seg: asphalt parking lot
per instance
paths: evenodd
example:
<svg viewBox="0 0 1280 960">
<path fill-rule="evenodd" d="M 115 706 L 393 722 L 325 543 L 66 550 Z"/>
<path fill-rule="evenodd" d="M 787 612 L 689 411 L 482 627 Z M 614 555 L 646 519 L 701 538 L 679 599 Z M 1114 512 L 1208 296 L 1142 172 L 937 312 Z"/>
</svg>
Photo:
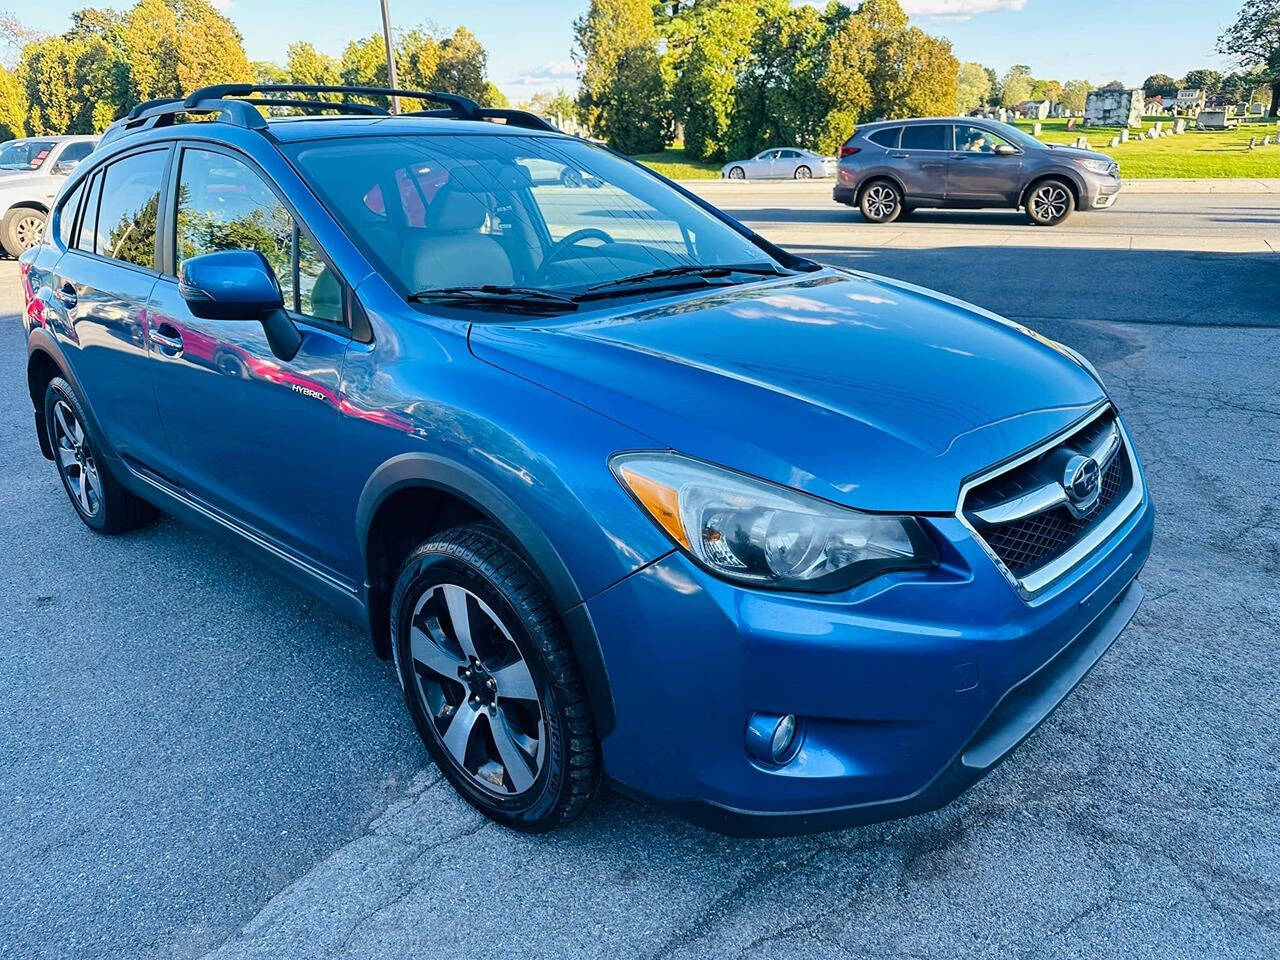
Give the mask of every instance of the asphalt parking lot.
<svg viewBox="0 0 1280 960">
<path fill-rule="evenodd" d="M 1160 512 L 1155 550 L 1143 577 L 1148 600 L 1112 650 L 1049 722 L 997 771 L 947 809 L 909 820 L 804 839 L 730 841 L 613 796 L 573 826 L 548 837 L 518 836 L 491 825 L 455 796 L 428 762 L 405 714 L 390 666 L 374 659 L 363 636 L 319 605 L 223 546 L 171 521 L 116 539 L 94 537 L 78 523 L 33 439 L 14 263 L 0 261 L 0 810 L 0 957 L 101 957 L 716 957 L 1252 958 L 1280 953 L 1280 257 L 1279 195 L 1135 196 L 1108 213 L 1078 216 L 1060 231 L 1034 230 L 1012 213 L 922 213 L 888 228 L 873 227 L 816 192 L 713 185 L 707 195 L 779 242 L 819 259 L 912 280 L 1009 315 L 1091 356 L 1128 419 Z"/>
</svg>

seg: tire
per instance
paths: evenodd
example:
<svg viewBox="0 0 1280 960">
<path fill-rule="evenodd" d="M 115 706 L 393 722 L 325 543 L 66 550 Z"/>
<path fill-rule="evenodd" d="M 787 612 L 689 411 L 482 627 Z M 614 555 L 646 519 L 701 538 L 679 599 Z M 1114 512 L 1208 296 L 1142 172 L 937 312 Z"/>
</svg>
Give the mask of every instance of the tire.
<svg viewBox="0 0 1280 960">
<path fill-rule="evenodd" d="M 729 171 L 728 178 L 734 180 L 745 180 L 745 170 L 739 166 L 734 166 Z"/>
<path fill-rule="evenodd" d="M 1025 213 L 1032 224 L 1039 226 L 1056 226 L 1064 222 L 1075 211 L 1075 198 L 1070 186 L 1065 181 L 1055 178 L 1049 178 L 1035 184 L 1028 193 L 1024 205 Z"/>
<path fill-rule="evenodd" d="M 460 795 L 486 816 L 505 826 L 528 832 L 548 831 L 575 818 L 589 805 L 600 783 L 601 759 L 584 684 L 555 609 L 530 567 L 493 529 L 470 524 L 437 534 L 410 554 L 397 576 L 390 610 L 394 655 L 409 712 L 433 760 Z"/>
<path fill-rule="evenodd" d="M 870 182 L 863 190 L 859 200 L 859 206 L 863 215 L 868 221 L 880 224 L 893 222 L 901 215 L 904 205 L 904 200 L 901 190 L 891 180 L 879 179 Z"/>
<path fill-rule="evenodd" d="M 794 179 L 799 180 L 808 180 L 812 178 L 812 170 L 807 166 L 802 165 L 795 170 L 794 175 Z"/>
<path fill-rule="evenodd" d="M 147 525 L 157 518 L 159 510 L 123 487 L 110 472 L 100 452 L 100 445 L 89 432 L 83 408 L 68 383 L 63 378 L 54 378 L 47 387 L 44 402 L 44 421 L 50 445 L 63 487 L 77 514 L 90 529 L 103 534 L 119 534 Z"/>
<path fill-rule="evenodd" d="M 0 243 L 8 254 L 16 259 L 23 253 L 40 242 L 46 221 L 46 215 L 38 210 L 27 208 L 16 208 L 9 211 L 0 222 Z"/>
</svg>

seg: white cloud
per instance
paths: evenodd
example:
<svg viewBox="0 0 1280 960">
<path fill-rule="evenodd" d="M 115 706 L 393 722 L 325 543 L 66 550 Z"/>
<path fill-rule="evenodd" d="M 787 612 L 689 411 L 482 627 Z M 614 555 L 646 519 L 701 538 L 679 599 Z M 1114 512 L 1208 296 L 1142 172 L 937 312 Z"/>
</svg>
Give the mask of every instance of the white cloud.
<svg viewBox="0 0 1280 960">
<path fill-rule="evenodd" d="M 1020 11 L 1026 6 L 1027 0 L 902 0 L 902 6 L 910 16 L 914 16 L 961 20 L 980 14 L 1002 11 Z"/>
<path fill-rule="evenodd" d="M 576 82 L 578 74 L 577 65 L 571 60 L 567 59 L 544 64 L 528 69 L 512 78 L 512 82 L 526 86 L 564 85 Z"/>
</svg>

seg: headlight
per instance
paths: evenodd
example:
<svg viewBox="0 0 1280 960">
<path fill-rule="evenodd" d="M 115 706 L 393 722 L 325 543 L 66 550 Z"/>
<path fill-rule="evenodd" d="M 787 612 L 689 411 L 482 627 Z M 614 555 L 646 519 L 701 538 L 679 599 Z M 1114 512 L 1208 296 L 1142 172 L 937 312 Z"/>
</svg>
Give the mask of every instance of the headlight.
<svg viewBox="0 0 1280 960">
<path fill-rule="evenodd" d="M 1085 168 L 1095 173 L 1104 175 L 1110 172 L 1111 166 L 1111 161 L 1107 160 L 1083 158 L 1077 161 Z"/>
<path fill-rule="evenodd" d="M 709 571 L 730 580 L 765 587 L 816 592 L 840 591 L 886 571 L 926 567 L 937 563 L 937 550 L 914 517 L 869 514 L 842 507 L 804 494 L 675 453 L 618 453 L 609 463 L 617 478 L 647 512 L 680 546 Z"/>
</svg>

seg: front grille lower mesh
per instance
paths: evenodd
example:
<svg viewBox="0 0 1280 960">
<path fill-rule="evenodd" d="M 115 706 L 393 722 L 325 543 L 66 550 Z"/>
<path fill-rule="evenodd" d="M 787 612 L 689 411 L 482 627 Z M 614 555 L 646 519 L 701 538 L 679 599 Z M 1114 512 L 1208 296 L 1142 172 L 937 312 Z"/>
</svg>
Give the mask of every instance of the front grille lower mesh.
<svg viewBox="0 0 1280 960">
<path fill-rule="evenodd" d="M 991 548 L 1011 572 L 1018 576 L 1028 573 L 1062 554 L 1090 527 L 1103 516 L 1125 487 L 1126 465 L 1122 450 L 1112 461 L 1102 478 L 1099 499 L 1093 510 L 1083 518 L 1075 518 L 1065 506 L 1011 523 L 979 527 L 980 532 Z"/>
<path fill-rule="evenodd" d="M 1008 500 L 1043 484 L 1066 447 L 1068 453 L 1092 449 L 1115 422 L 1115 413 L 1108 411 L 1033 460 L 991 478 L 969 491 L 964 504 L 965 513 L 979 535 L 1010 572 L 1021 579 L 1066 553 L 1091 528 L 1103 520 L 1124 497 L 1134 482 L 1127 450 L 1123 441 L 1101 476 L 1099 499 L 1089 514 L 1077 519 L 1065 505 L 1007 523 L 984 523 L 976 515 L 980 510 Z"/>
</svg>

